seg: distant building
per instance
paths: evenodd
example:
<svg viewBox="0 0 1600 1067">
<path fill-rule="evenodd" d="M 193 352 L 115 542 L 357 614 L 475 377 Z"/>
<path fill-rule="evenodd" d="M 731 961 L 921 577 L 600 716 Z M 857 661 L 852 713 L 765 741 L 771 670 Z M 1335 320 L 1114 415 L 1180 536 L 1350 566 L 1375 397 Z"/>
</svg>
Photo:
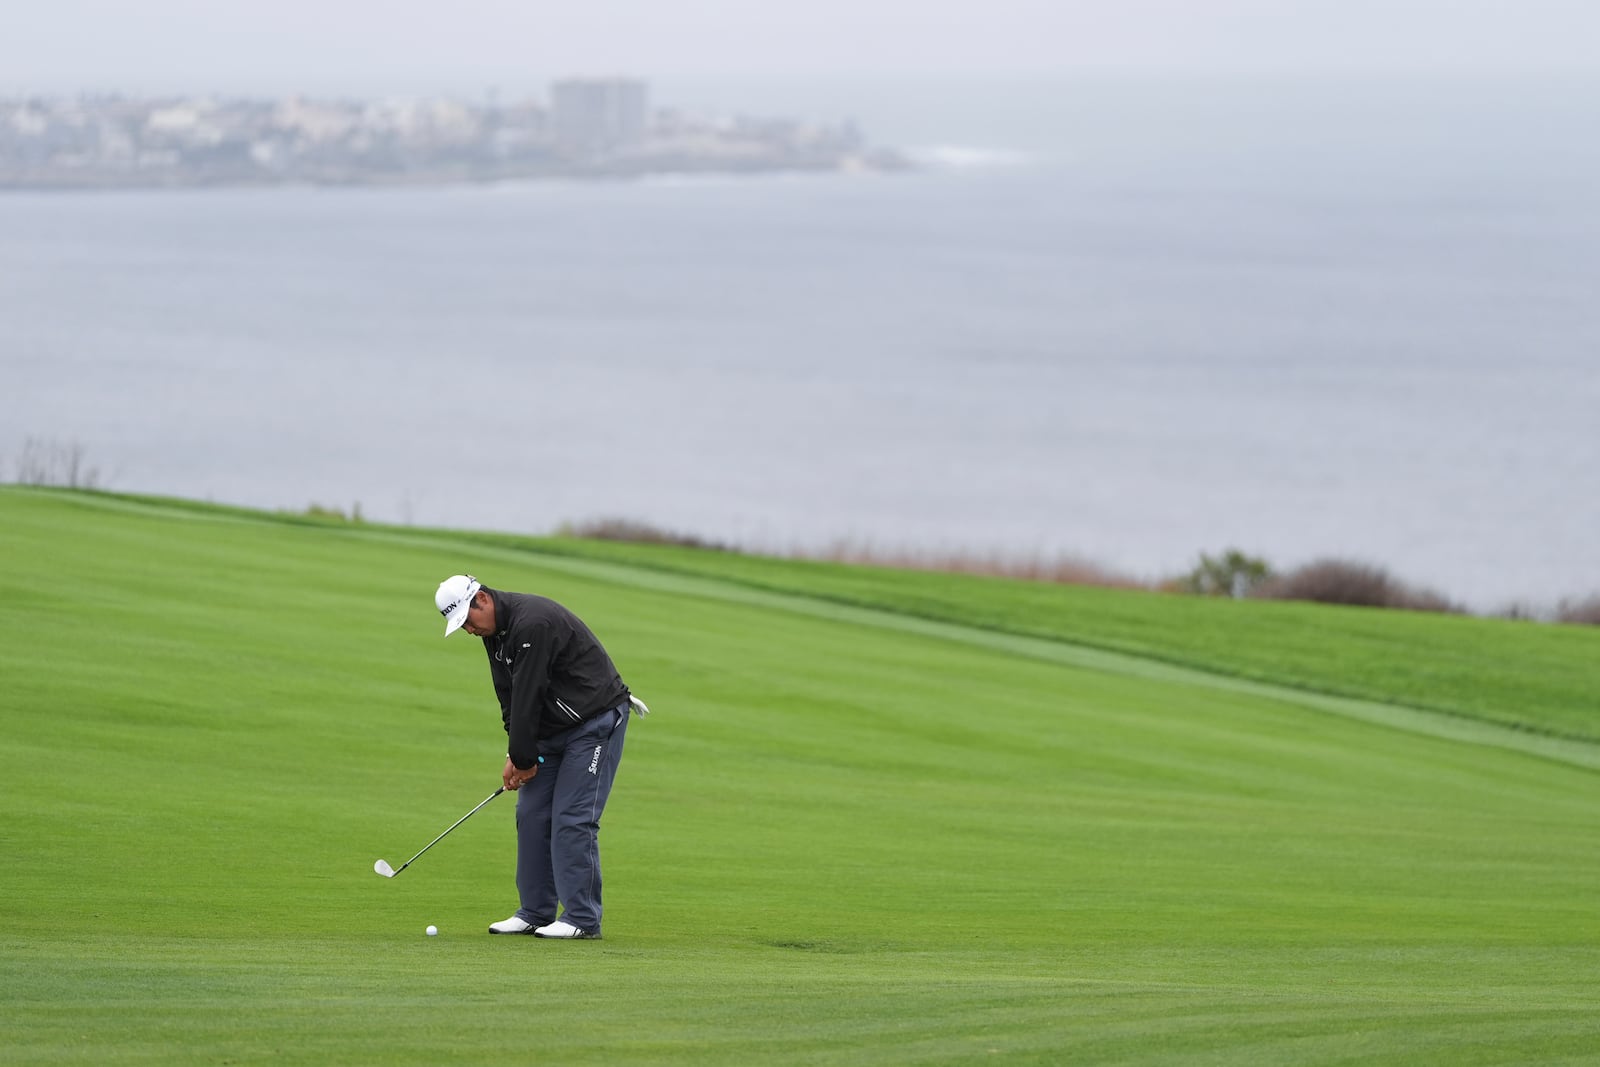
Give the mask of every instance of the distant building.
<svg viewBox="0 0 1600 1067">
<path fill-rule="evenodd" d="M 623 177 L 662 173 L 893 170 L 906 165 L 896 154 L 869 148 L 855 128 L 785 119 L 703 120 L 680 112 L 652 112 L 644 81 L 621 79 L 570 79 L 552 85 L 550 108 L 539 102 L 474 104 L 446 98 L 383 101 L 190 97 L 0 98 L 0 196 L 7 189 L 96 189 L 305 182 L 324 184 L 417 184 L 555 177 Z"/>
<path fill-rule="evenodd" d="M 550 131 L 558 146 L 586 154 L 599 154 L 637 144 L 647 137 L 649 117 L 647 85 L 642 80 L 619 79 L 569 79 L 556 82 L 551 85 Z"/>
</svg>

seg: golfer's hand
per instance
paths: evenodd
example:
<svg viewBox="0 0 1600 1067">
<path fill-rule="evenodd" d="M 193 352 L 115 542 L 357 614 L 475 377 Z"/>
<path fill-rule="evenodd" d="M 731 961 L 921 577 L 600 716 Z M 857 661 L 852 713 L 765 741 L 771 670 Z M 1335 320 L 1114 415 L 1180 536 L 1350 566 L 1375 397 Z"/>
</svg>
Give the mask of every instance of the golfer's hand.
<svg viewBox="0 0 1600 1067">
<path fill-rule="evenodd" d="M 537 772 L 537 764 L 525 769 L 517 768 L 508 755 L 503 771 L 502 779 L 504 787 L 508 790 L 515 791 L 523 784 L 535 776 Z"/>
</svg>

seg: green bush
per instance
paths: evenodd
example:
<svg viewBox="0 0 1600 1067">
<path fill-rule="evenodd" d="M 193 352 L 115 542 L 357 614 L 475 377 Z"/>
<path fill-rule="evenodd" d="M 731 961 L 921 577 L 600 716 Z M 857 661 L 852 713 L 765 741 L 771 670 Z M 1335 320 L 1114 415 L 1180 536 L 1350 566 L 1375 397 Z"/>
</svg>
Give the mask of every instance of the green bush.
<svg viewBox="0 0 1600 1067">
<path fill-rule="evenodd" d="M 1180 584 L 1182 590 L 1196 595 L 1215 596 L 1247 597 L 1272 577 L 1271 567 L 1263 558 L 1249 556 L 1240 550 L 1231 548 L 1217 556 L 1202 554 L 1199 562 Z"/>
</svg>

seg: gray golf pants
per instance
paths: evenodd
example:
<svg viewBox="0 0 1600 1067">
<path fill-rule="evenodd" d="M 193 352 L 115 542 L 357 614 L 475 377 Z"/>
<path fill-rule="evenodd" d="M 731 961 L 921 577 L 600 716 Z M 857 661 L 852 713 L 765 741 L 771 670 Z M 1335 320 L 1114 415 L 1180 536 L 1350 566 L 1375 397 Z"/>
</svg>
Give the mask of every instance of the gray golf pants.
<svg viewBox="0 0 1600 1067">
<path fill-rule="evenodd" d="M 543 760 L 536 775 L 517 790 L 516 826 L 518 839 L 516 880 L 520 901 L 517 916 L 538 926 L 556 920 L 558 900 L 563 907 L 562 919 L 585 930 L 599 932 L 602 918 L 602 884 L 598 843 L 599 822 L 614 781 L 623 748 L 629 708 L 627 703 L 540 743 Z"/>
</svg>

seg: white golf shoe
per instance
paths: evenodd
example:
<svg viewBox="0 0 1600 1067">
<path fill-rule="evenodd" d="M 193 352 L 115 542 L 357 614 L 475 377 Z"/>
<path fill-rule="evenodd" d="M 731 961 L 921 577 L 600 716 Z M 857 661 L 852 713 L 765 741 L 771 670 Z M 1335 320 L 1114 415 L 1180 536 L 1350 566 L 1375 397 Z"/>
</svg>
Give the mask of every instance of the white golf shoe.
<svg viewBox="0 0 1600 1067">
<path fill-rule="evenodd" d="M 600 939 L 599 931 L 588 931 L 562 920 L 558 920 L 547 925 L 538 928 L 533 931 L 536 937 L 558 939 Z"/>
<path fill-rule="evenodd" d="M 489 934 L 529 934 L 534 932 L 535 928 L 534 924 L 526 921 L 514 915 L 512 917 L 491 924 L 488 928 Z"/>
</svg>

